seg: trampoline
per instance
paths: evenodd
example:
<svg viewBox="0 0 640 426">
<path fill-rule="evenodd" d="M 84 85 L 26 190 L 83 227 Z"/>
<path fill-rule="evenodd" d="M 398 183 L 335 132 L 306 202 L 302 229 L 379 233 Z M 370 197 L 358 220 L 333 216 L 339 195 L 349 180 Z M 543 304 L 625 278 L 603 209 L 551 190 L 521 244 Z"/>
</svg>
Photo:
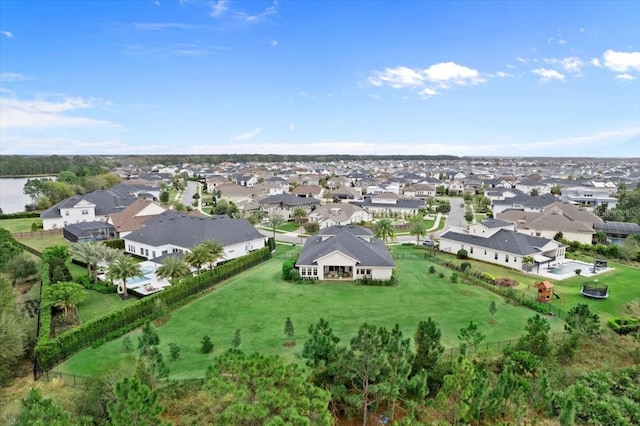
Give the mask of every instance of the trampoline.
<svg viewBox="0 0 640 426">
<path fill-rule="evenodd" d="M 598 299 L 605 299 L 609 297 L 608 290 L 608 286 L 597 282 L 586 282 L 582 284 L 581 294 L 586 297 Z"/>
</svg>

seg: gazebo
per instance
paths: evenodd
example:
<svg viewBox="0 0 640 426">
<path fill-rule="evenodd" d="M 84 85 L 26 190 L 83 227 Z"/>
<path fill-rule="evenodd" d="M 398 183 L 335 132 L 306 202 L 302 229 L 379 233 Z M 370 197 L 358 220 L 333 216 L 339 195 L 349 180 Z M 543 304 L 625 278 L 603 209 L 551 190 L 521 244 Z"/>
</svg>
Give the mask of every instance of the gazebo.
<svg viewBox="0 0 640 426">
<path fill-rule="evenodd" d="M 541 281 L 534 284 L 538 291 L 537 300 L 541 302 L 545 302 L 547 303 L 551 301 L 551 297 L 554 292 L 554 284 L 548 281 Z"/>
</svg>

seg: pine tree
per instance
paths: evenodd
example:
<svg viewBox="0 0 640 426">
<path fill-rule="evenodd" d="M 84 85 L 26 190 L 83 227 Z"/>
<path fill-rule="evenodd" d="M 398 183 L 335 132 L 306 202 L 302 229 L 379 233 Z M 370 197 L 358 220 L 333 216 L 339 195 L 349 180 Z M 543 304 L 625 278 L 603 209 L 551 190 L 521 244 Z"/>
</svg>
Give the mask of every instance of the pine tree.
<svg viewBox="0 0 640 426">
<path fill-rule="evenodd" d="M 66 413 L 56 404 L 50 399 L 43 398 L 39 389 L 32 387 L 26 398 L 22 400 L 21 409 L 18 418 L 15 423 L 16 426 L 29 426 L 36 425 L 59 426 L 71 426 L 71 421 L 70 416 Z"/>
<path fill-rule="evenodd" d="M 116 401 L 108 405 L 107 409 L 110 419 L 110 424 L 116 426 L 147 425 L 162 425 L 163 423 L 160 416 L 165 409 L 157 403 L 158 395 L 147 386 L 143 384 L 136 375 L 131 378 L 127 377 L 117 384 L 115 390 Z"/>
<path fill-rule="evenodd" d="M 561 410 L 558 419 L 561 426 L 572 426 L 575 424 L 576 404 L 574 398 L 569 394 L 565 399 Z"/>
<path fill-rule="evenodd" d="M 491 301 L 490 308 L 489 306 L 489 311 L 492 316 L 494 316 L 497 311 L 496 301 Z"/>
<path fill-rule="evenodd" d="M 290 317 L 287 317 L 285 323 L 284 329 L 284 333 L 287 338 L 292 339 L 294 336 L 294 326 L 292 321 Z"/>
</svg>

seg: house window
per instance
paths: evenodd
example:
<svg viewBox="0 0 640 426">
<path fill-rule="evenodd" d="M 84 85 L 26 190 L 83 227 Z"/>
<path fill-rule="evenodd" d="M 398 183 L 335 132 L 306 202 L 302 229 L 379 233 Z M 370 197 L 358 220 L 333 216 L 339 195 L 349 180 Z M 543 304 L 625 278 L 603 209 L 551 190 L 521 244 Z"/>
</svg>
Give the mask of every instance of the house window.
<svg viewBox="0 0 640 426">
<path fill-rule="evenodd" d="M 65 216 L 69 216 L 69 212 L 67 209 L 65 212 Z"/>
<path fill-rule="evenodd" d="M 541 235 L 541 234 L 538 230 L 535 234 L 535 236 L 540 237 Z"/>
<path fill-rule="evenodd" d="M 156 256 L 156 252 L 154 251 L 152 251 L 152 258 L 155 258 Z"/>
<path fill-rule="evenodd" d="M 63 226 L 65 226 L 65 228 L 68 224 L 67 220 L 66 222 L 65 220 Z"/>
<path fill-rule="evenodd" d="M 307 268 L 305 267 L 301 267 L 300 270 L 301 276 L 306 276 L 307 274 Z"/>
<path fill-rule="evenodd" d="M 494 257 L 495 260 L 498 260 L 498 252 L 495 252 Z"/>
<path fill-rule="evenodd" d="M 140 255 L 144 255 L 144 248 L 141 247 L 140 250 Z"/>
<path fill-rule="evenodd" d="M 162 253 L 162 255 L 167 255 L 168 254 L 168 250 L 163 250 Z"/>
<path fill-rule="evenodd" d="M 470 248 L 470 249 L 469 253 L 472 254 L 473 254 L 474 250 L 473 252 L 474 249 L 472 245 Z"/>
<path fill-rule="evenodd" d="M 84 209 L 81 211 L 82 216 L 83 215 L 87 215 L 89 214 L 88 210 Z"/>
<path fill-rule="evenodd" d="M 485 248 L 484 253 L 485 257 L 487 255 L 487 251 Z"/>
<path fill-rule="evenodd" d="M 509 263 L 509 256 L 507 255 L 505 255 L 505 263 Z"/>
<path fill-rule="evenodd" d="M 313 267 L 312 270 L 312 274 L 313 276 L 317 276 L 318 274 L 318 272 L 317 267 Z"/>
</svg>

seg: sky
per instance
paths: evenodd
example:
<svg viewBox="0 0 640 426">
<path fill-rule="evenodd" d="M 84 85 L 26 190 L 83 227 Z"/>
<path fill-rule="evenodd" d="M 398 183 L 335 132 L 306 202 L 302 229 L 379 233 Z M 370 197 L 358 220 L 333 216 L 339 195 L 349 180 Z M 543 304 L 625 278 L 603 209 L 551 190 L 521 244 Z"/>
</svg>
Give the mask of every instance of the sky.
<svg viewBox="0 0 640 426">
<path fill-rule="evenodd" d="M 494 1 L 315 1 L 151 0 L 109 1 L 1 0 L 0 5 L 0 154 L 324 154 L 411 155 L 640 157 L 640 1 Z"/>
</svg>

